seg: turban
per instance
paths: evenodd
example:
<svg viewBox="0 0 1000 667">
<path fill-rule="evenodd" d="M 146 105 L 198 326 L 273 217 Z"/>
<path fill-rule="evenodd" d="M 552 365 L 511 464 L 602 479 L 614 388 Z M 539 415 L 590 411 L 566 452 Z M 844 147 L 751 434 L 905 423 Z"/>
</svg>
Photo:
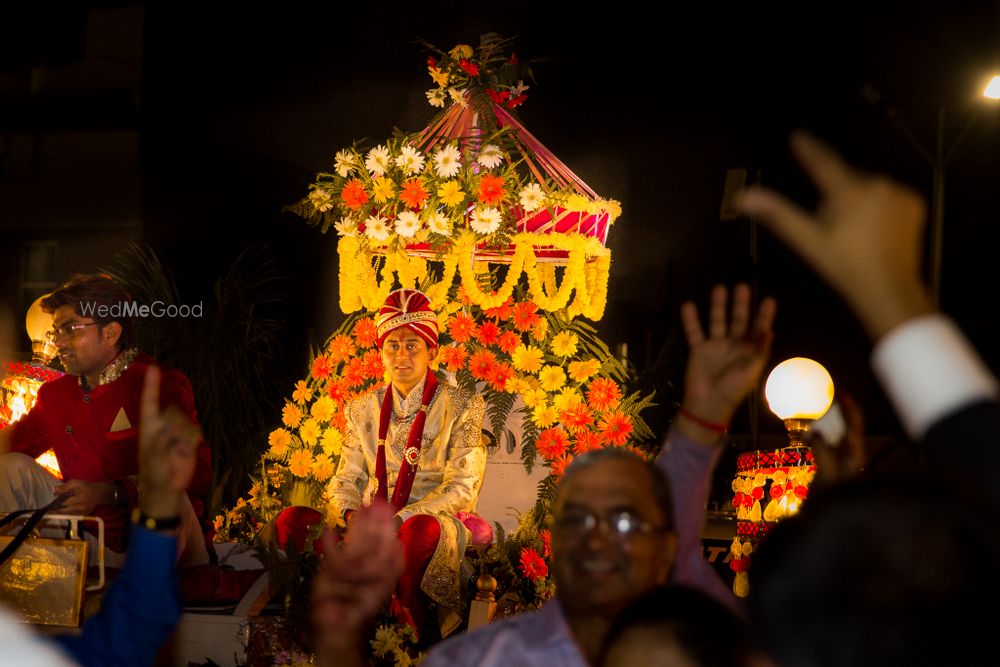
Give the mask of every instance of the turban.
<svg viewBox="0 0 1000 667">
<path fill-rule="evenodd" d="M 406 327 L 424 339 L 429 347 L 436 347 L 438 343 L 438 334 L 437 315 L 431 310 L 429 300 L 423 293 L 412 289 L 399 289 L 389 294 L 376 320 L 377 343 L 381 349 L 386 337 L 393 331 L 401 327 Z"/>
</svg>

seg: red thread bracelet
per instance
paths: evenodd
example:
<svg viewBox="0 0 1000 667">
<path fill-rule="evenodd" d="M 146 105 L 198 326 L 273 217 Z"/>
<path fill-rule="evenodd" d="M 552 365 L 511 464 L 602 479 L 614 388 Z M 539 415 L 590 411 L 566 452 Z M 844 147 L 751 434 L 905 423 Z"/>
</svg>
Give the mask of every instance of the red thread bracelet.
<svg viewBox="0 0 1000 667">
<path fill-rule="evenodd" d="M 688 419 L 705 428 L 714 432 L 722 434 L 728 431 L 729 425 L 710 421 L 703 418 L 686 409 L 683 406 L 679 408 L 678 413 Z"/>
</svg>

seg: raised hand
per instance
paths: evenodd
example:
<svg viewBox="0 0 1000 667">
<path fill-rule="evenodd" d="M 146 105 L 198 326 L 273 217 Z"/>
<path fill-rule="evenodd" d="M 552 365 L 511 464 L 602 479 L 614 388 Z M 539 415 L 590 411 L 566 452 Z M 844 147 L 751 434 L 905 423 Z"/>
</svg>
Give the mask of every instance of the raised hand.
<svg viewBox="0 0 1000 667">
<path fill-rule="evenodd" d="M 361 665 L 361 642 L 367 625 L 389 596 L 404 566 L 402 547 L 398 541 L 396 523 L 391 507 L 385 503 L 377 503 L 353 513 L 344 541 L 337 543 L 329 530 L 323 535 L 324 559 L 314 580 L 312 596 L 312 614 L 316 637 L 317 665 Z"/>
<path fill-rule="evenodd" d="M 872 338 L 876 340 L 905 319 L 932 311 L 933 307 L 920 277 L 920 263 L 925 212 L 923 200 L 913 191 L 883 176 L 868 175 L 850 167 L 829 147 L 804 132 L 792 136 L 792 150 L 818 189 L 821 203 L 815 212 L 806 211 L 779 193 L 762 187 L 749 188 L 741 198 L 738 206 L 747 214 L 758 218 L 808 262 L 851 306 Z"/>
<path fill-rule="evenodd" d="M 752 391 L 764 368 L 773 336 L 772 327 L 776 311 L 776 302 L 770 298 L 763 299 L 752 325 L 750 320 L 751 294 L 749 286 L 740 283 L 733 289 L 731 315 L 727 317 L 728 292 L 724 286 L 717 286 L 712 290 L 707 335 L 703 328 L 696 306 L 691 302 L 683 303 L 681 317 L 690 352 L 684 382 L 684 395 L 677 425 L 682 432 L 699 442 L 715 443 L 721 435 L 711 425 L 726 426 L 741 401 Z"/>
</svg>

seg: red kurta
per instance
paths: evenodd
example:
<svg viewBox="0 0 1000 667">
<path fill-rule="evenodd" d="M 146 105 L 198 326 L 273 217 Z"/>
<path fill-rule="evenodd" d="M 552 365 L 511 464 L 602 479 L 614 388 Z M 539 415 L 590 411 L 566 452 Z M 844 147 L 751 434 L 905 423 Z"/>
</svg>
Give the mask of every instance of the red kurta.
<svg viewBox="0 0 1000 667">
<path fill-rule="evenodd" d="M 76 479 L 92 482 L 123 481 L 129 495 L 129 509 L 99 506 L 94 513 L 104 520 L 107 546 L 117 551 L 123 550 L 123 530 L 131 508 L 139 503 L 133 476 L 138 474 L 137 450 L 140 403 L 143 380 L 147 367 L 155 362 L 150 356 L 139 353 L 118 379 L 84 392 L 76 376 L 68 375 L 41 385 L 33 409 L 13 426 L 10 451 L 23 453 L 35 458 L 51 448 L 57 458 L 64 480 Z M 194 422 L 198 422 L 191 384 L 185 375 L 176 369 L 161 367 L 160 407 L 175 405 Z M 196 469 L 187 493 L 200 520 L 203 516 L 213 477 L 210 448 L 203 439 L 198 448 Z"/>
</svg>

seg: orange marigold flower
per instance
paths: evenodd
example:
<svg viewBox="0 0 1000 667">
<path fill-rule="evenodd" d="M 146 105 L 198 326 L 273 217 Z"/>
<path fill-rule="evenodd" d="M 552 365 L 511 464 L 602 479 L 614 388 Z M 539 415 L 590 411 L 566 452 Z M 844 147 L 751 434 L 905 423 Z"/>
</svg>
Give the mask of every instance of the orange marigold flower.
<svg viewBox="0 0 1000 667">
<path fill-rule="evenodd" d="M 398 198 L 405 203 L 409 208 L 417 210 L 423 207 L 424 203 L 428 197 L 428 193 L 419 178 L 411 178 L 403 183 L 403 189 Z"/>
<path fill-rule="evenodd" d="M 479 201 L 485 205 L 494 205 L 500 202 L 505 197 L 506 193 L 504 189 L 504 178 L 490 174 L 485 174 L 481 178 L 477 187 L 477 197 Z"/>
<path fill-rule="evenodd" d="M 513 297 L 509 297 L 504 303 L 499 306 L 485 310 L 485 314 L 489 317 L 502 321 L 509 319 L 512 313 Z"/>
<path fill-rule="evenodd" d="M 500 350 L 506 354 L 511 354 L 522 342 L 520 336 L 510 331 L 505 331 L 500 335 L 497 345 Z"/>
<path fill-rule="evenodd" d="M 587 400 L 592 408 L 600 412 L 617 407 L 620 402 L 622 395 L 621 389 L 615 381 L 608 378 L 597 378 L 590 383 L 587 392 Z"/>
<path fill-rule="evenodd" d="M 312 361 L 311 372 L 312 377 L 319 380 L 329 377 L 331 370 L 328 358 L 324 355 L 320 354 Z"/>
<path fill-rule="evenodd" d="M 384 375 L 385 369 L 381 356 L 381 352 L 375 348 L 365 353 L 362 359 L 363 370 L 364 374 L 367 379 L 379 379 Z"/>
<path fill-rule="evenodd" d="M 599 427 L 601 441 L 606 444 L 610 445 L 621 446 L 626 443 L 633 430 L 633 425 L 631 417 L 620 412 L 612 412 L 604 415 L 601 420 Z"/>
<path fill-rule="evenodd" d="M 577 382 L 583 382 L 601 370 L 602 363 L 594 357 L 583 361 L 574 361 L 569 363 L 568 372 L 570 378 Z"/>
<path fill-rule="evenodd" d="M 522 573 L 533 582 L 537 581 L 544 578 L 548 575 L 548 568 L 545 562 L 535 549 L 527 547 L 522 547 L 520 554 L 520 561 L 519 566 Z"/>
<path fill-rule="evenodd" d="M 458 312 L 448 320 L 448 332 L 454 341 L 463 343 L 469 341 L 471 337 L 476 334 L 476 327 L 475 322 L 469 313 L 462 312 Z"/>
<path fill-rule="evenodd" d="M 487 379 L 493 389 L 500 391 L 504 391 L 508 381 L 513 378 L 515 374 L 513 368 L 507 363 L 499 362 L 495 367 L 490 375 Z"/>
<path fill-rule="evenodd" d="M 354 355 L 355 351 L 354 341 L 348 336 L 342 334 L 333 338 L 328 345 L 327 349 L 330 360 L 334 363 L 339 363 L 344 361 Z"/>
<path fill-rule="evenodd" d="M 493 353 L 486 350 L 482 350 L 472 355 L 469 360 L 469 369 L 473 378 L 479 380 L 488 380 L 494 371 L 496 366 L 496 359 Z"/>
<path fill-rule="evenodd" d="M 570 454 L 565 454 L 553 460 L 549 463 L 550 473 L 557 479 L 561 478 L 569 464 L 572 462 L 573 458 Z"/>
<path fill-rule="evenodd" d="M 338 411 L 333 416 L 330 423 L 332 427 L 337 429 L 342 432 L 346 432 L 347 426 L 347 421 L 346 416 L 343 411 Z"/>
<path fill-rule="evenodd" d="M 355 178 L 348 182 L 341 191 L 341 198 L 345 205 L 353 209 L 357 209 L 369 201 L 368 194 L 364 191 L 364 186 L 361 180 Z"/>
<path fill-rule="evenodd" d="M 603 448 L 599 435 L 595 432 L 590 430 L 585 430 L 575 434 L 574 453 L 579 455 L 592 451 Z"/>
<path fill-rule="evenodd" d="M 331 379 L 328 385 L 328 394 L 333 401 L 339 405 L 343 404 L 346 400 L 348 396 L 348 385 L 344 380 L 335 377 Z"/>
<path fill-rule="evenodd" d="M 375 323 L 372 318 L 363 318 L 356 323 L 353 332 L 354 339 L 359 347 L 364 348 L 368 348 L 375 345 L 377 337 L 377 331 Z"/>
<path fill-rule="evenodd" d="M 456 344 L 445 346 L 441 350 L 441 360 L 446 366 L 448 370 L 455 372 L 462 368 L 465 364 L 465 362 L 468 357 L 468 353 L 463 345 Z"/>
<path fill-rule="evenodd" d="M 536 451 L 544 457 L 547 461 L 551 461 L 565 454 L 569 445 L 569 439 L 565 431 L 559 427 L 548 428 L 540 432 L 535 443 Z"/>
<path fill-rule="evenodd" d="M 305 450 L 298 450 L 293 452 L 289 461 L 289 469 L 292 474 L 297 477 L 304 478 L 309 476 L 313 463 L 311 454 Z"/>
<path fill-rule="evenodd" d="M 302 420 L 303 414 L 299 407 L 291 403 L 286 403 L 282 412 L 282 420 L 284 424 L 290 428 L 296 428 Z"/>
<path fill-rule="evenodd" d="M 355 357 L 349 361 L 343 373 L 343 377 L 348 386 L 355 387 L 364 383 L 366 378 L 362 359 Z"/>
<path fill-rule="evenodd" d="M 499 327 L 493 322 L 486 321 L 479 325 L 477 337 L 479 342 L 484 346 L 491 345 L 496 345 L 499 339 L 500 331 Z"/>
<path fill-rule="evenodd" d="M 594 422 L 594 417 L 591 411 L 586 405 L 580 404 L 576 404 L 569 407 L 561 412 L 560 417 L 560 421 L 569 433 L 574 434 L 591 426 Z"/>
<path fill-rule="evenodd" d="M 537 313 L 538 308 L 537 305 L 530 301 L 515 303 L 512 309 L 513 324 L 518 331 L 528 331 L 538 324 L 541 318 Z"/>
</svg>

